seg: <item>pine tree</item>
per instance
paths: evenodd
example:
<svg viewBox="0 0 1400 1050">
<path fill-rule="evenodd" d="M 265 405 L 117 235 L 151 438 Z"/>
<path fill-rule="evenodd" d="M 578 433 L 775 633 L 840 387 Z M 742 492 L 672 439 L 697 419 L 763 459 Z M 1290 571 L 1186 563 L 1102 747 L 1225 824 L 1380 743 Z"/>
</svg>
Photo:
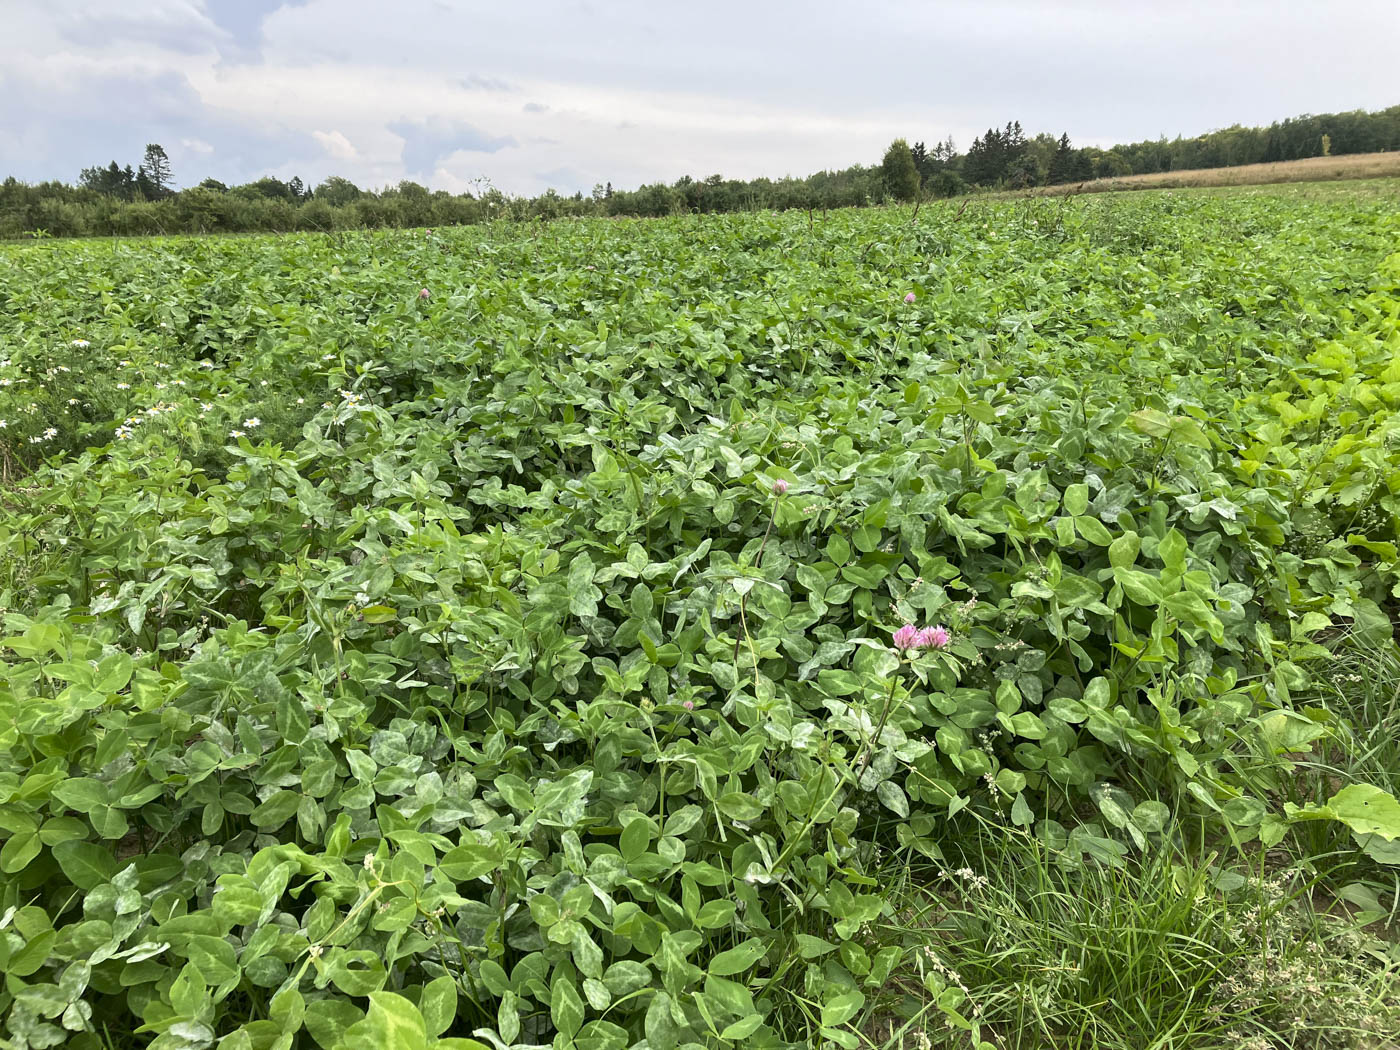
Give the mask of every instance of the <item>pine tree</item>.
<svg viewBox="0 0 1400 1050">
<path fill-rule="evenodd" d="M 172 175 L 169 159 L 164 149 L 159 144 L 151 143 L 146 146 L 145 153 L 140 170 L 145 173 L 146 178 L 154 191 L 153 199 L 167 195 L 172 182 Z"/>
<path fill-rule="evenodd" d="M 916 170 L 919 175 L 921 187 L 927 179 L 931 171 L 929 154 L 923 142 L 919 140 L 911 150 Z"/>
<path fill-rule="evenodd" d="M 1073 177 L 1074 171 L 1075 153 L 1067 133 L 1063 133 L 1051 161 L 1048 176 L 1049 184 L 1058 184 L 1070 181 Z"/>
</svg>

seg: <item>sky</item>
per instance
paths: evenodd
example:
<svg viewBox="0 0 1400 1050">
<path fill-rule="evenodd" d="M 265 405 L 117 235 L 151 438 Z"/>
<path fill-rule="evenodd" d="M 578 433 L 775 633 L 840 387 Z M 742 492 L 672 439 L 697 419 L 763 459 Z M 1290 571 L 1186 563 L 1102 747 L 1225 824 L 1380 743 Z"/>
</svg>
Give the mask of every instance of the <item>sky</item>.
<svg viewBox="0 0 1400 1050">
<path fill-rule="evenodd" d="M 692 176 L 778 177 L 877 162 L 889 140 L 955 141 L 961 151 L 985 128 L 1018 119 L 1028 132 L 1068 133 L 1076 145 L 1101 145 L 1270 122 L 1292 115 L 1400 105 L 1400 3 L 1395 0 L 1056 0 L 932 0 L 928 1 L 590 0 L 478 2 L 446 0 L 0 0 L 0 176 L 75 181 L 81 168 L 111 161 L 138 165 L 147 142 L 163 144 L 179 187 L 211 176 L 231 185 L 269 174 L 315 184 L 333 174 L 375 189 L 405 179 L 456 192 L 494 186 L 510 194 L 584 191 L 607 181 L 619 188 Z"/>
</svg>

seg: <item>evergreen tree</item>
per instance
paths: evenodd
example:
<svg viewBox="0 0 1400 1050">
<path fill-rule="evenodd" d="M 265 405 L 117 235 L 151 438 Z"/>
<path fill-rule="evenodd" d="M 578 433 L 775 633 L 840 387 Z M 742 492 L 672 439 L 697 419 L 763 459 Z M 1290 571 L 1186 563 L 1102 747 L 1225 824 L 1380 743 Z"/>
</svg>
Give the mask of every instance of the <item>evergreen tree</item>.
<svg viewBox="0 0 1400 1050">
<path fill-rule="evenodd" d="M 1069 181 L 1073 178 L 1075 153 L 1067 133 L 1063 133 L 1058 143 L 1056 151 L 1052 158 L 1048 178 L 1050 184 L 1061 184 Z"/>
<path fill-rule="evenodd" d="M 79 179 L 79 186 L 121 200 L 129 201 L 134 198 L 136 189 L 136 178 L 130 166 L 122 169 L 114 159 L 109 165 L 82 169 Z"/>
<path fill-rule="evenodd" d="M 165 151 L 159 144 L 151 143 L 146 146 L 143 160 L 140 170 L 145 172 L 146 177 L 154 191 L 152 199 L 165 196 L 169 193 L 172 182 L 171 166 Z"/>
<path fill-rule="evenodd" d="M 159 197 L 159 189 L 143 164 L 137 171 L 135 181 L 136 194 L 143 200 L 152 201 Z"/>
</svg>

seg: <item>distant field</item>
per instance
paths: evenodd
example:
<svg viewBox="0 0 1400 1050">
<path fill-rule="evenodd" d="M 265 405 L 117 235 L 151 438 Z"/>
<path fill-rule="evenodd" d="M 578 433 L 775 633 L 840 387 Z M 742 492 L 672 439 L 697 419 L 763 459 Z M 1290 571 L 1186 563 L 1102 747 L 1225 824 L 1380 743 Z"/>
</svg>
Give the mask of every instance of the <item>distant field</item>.
<svg viewBox="0 0 1400 1050">
<path fill-rule="evenodd" d="M 1040 196 L 1158 188 L 1212 187 L 1278 183 L 1362 179 L 1400 176 L 1400 152 L 1381 152 L 1247 165 L 1223 168 L 1195 169 L 1093 180 L 1085 182 L 1038 188 L 1026 191 L 1027 195 Z"/>
</svg>

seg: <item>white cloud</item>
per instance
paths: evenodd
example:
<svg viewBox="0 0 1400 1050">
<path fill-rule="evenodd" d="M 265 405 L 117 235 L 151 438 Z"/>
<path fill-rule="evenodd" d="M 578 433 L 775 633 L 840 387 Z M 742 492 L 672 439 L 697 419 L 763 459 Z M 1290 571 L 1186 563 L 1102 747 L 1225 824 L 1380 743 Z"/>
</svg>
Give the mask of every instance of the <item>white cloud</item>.
<svg viewBox="0 0 1400 1050">
<path fill-rule="evenodd" d="M 319 130 L 311 131 L 313 138 L 320 144 L 327 154 L 338 160 L 353 162 L 360 159 L 360 153 L 344 134 L 337 130 L 328 132 Z"/>
</svg>

